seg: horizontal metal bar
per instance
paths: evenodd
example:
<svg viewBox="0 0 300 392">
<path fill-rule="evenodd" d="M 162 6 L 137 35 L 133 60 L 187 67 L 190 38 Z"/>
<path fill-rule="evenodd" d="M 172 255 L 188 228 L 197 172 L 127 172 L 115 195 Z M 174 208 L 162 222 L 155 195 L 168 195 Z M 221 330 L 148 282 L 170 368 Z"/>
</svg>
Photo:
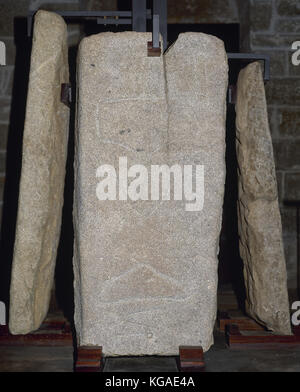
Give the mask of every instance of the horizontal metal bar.
<svg viewBox="0 0 300 392">
<path fill-rule="evenodd" d="M 94 18 L 96 19 L 109 16 L 109 17 L 113 17 L 124 18 L 132 17 L 132 11 L 52 11 L 63 17 L 68 18 L 78 18 L 76 19 Z M 27 18 L 27 30 L 28 36 L 31 36 L 32 28 L 33 18 L 37 10 L 35 11 L 29 11 Z M 132 20 L 125 19 L 126 22 L 120 22 L 124 20 L 124 19 L 113 19 L 113 21 L 104 23 L 96 21 L 99 24 L 131 24 Z M 152 19 L 152 14 L 150 9 L 146 9 L 146 19 Z"/>
<path fill-rule="evenodd" d="M 142 32 L 146 32 L 146 17 L 147 13 L 146 8 L 146 0 L 132 0 L 132 29 L 133 31 Z"/>
<path fill-rule="evenodd" d="M 227 53 L 227 56 L 229 60 L 236 60 L 253 61 L 257 61 L 261 60 L 264 61 L 264 80 L 269 82 L 270 78 L 270 56 L 264 54 L 246 53 Z"/>
<path fill-rule="evenodd" d="M 125 19 L 107 18 L 97 18 L 97 24 L 105 25 L 110 24 L 116 25 L 120 24 L 131 25 L 132 21 L 132 19 Z"/>
<path fill-rule="evenodd" d="M 52 11 L 62 16 L 67 17 L 95 17 L 112 16 L 127 17 L 131 17 L 133 12 L 129 11 Z M 38 11 L 30 11 L 28 15 L 32 16 Z"/>
</svg>

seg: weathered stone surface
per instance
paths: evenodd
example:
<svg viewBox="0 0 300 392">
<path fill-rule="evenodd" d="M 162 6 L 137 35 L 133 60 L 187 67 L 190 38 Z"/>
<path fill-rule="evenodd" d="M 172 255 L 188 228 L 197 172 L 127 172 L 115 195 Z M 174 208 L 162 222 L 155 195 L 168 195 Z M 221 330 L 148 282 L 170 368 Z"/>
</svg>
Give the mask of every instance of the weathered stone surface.
<svg viewBox="0 0 300 392">
<path fill-rule="evenodd" d="M 26 16 L 28 12 L 28 8 L 30 0 L 14 1 L 0 0 L 0 35 L 14 35 L 14 17 Z"/>
<path fill-rule="evenodd" d="M 272 19 L 272 0 L 260 0 L 259 2 L 257 1 L 250 3 L 250 17 L 251 27 L 252 31 L 259 31 L 268 30 L 270 27 Z"/>
<path fill-rule="evenodd" d="M 281 219 L 278 205 L 277 188 L 272 145 L 268 122 L 264 86 L 260 64 L 256 62 L 249 65 L 241 71 L 238 80 L 238 92 L 236 109 L 237 117 L 236 121 L 237 129 L 237 154 L 239 170 L 239 200 L 238 204 L 239 218 L 240 251 L 244 264 L 244 274 L 246 289 L 248 313 L 258 321 L 277 333 L 284 334 L 291 334 L 290 324 L 286 269 L 282 239 Z"/>
<path fill-rule="evenodd" d="M 266 88 L 266 92 L 267 98 L 269 104 L 284 105 L 294 106 L 299 107 L 300 105 L 300 78 L 293 77 L 288 79 L 271 79 L 268 83 Z"/>
<path fill-rule="evenodd" d="M 300 114 L 298 109 L 286 108 L 281 108 L 283 109 L 279 109 L 279 134 L 281 138 L 292 138 L 293 140 L 298 137 L 299 138 L 300 136 L 299 132 L 300 124 Z"/>
<path fill-rule="evenodd" d="M 209 0 L 203 0 L 200 2 L 197 0 L 186 0 L 184 1 L 168 0 L 168 23 L 235 23 L 239 22 L 238 13 L 237 8 L 233 2 L 229 0 L 216 0 L 212 2 Z"/>
<path fill-rule="evenodd" d="M 217 258 L 222 209 L 225 175 L 224 151 L 225 107 L 227 80 L 227 62 L 223 43 L 215 37 L 197 33 L 182 34 L 164 57 L 147 57 L 147 44 L 152 34 L 128 32 L 118 34 L 104 33 L 84 39 L 79 48 L 77 136 L 76 140 L 74 221 L 75 227 L 74 263 L 75 279 L 75 321 L 78 341 L 83 345 L 101 344 L 106 355 L 177 354 L 179 344 L 202 345 L 206 351 L 213 342 L 212 332 L 216 314 Z M 121 156 L 127 156 L 129 166 L 142 163 L 149 171 L 152 164 L 194 164 L 205 165 L 205 194 L 203 211 L 186 212 L 184 201 L 131 201 L 99 201 L 96 196 L 97 179 L 96 170 L 102 164 L 112 164 L 118 173 L 118 161 Z"/>
<path fill-rule="evenodd" d="M 9 326 L 12 333 L 27 333 L 38 328 L 47 313 L 53 279 L 57 247 L 60 233 L 61 215 L 62 208 L 68 133 L 69 109 L 60 102 L 61 83 L 67 83 L 69 78 L 68 71 L 67 36 L 66 24 L 59 15 L 40 10 L 35 16 L 34 32 L 29 85 L 23 143 L 23 151 L 18 213 L 10 296 L 10 317 Z"/>
<path fill-rule="evenodd" d="M 295 170 L 300 171 L 300 139 L 288 140 L 278 139 L 273 142 L 274 151 L 276 166 L 276 168 L 280 170 Z"/>
<path fill-rule="evenodd" d="M 300 5 L 298 0 L 277 0 L 277 10 L 279 15 L 282 16 L 299 16 L 300 14 Z"/>
</svg>

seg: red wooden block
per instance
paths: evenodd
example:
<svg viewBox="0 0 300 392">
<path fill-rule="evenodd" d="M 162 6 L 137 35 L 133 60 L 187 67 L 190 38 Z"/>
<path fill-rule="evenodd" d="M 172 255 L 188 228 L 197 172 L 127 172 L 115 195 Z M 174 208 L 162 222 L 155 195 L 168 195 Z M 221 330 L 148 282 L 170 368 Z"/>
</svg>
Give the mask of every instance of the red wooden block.
<svg viewBox="0 0 300 392">
<path fill-rule="evenodd" d="M 204 371 L 205 367 L 204 357 L 203 352 L 203 350 L 201 346 L 180 346 L 179 349 L 179 370 L 182 372 L 190 372 L 188 371 L 196 372 L 200 372 Z"/>
</svg>

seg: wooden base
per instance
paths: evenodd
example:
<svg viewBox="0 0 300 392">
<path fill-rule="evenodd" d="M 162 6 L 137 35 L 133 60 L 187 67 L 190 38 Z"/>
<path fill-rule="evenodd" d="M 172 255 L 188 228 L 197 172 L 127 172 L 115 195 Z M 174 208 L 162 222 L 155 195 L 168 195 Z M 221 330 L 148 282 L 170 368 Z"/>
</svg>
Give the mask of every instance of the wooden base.
<svg viewBox="0 0 300 392">
<path fill-rule="evenodd" d="M 102 372 L 103 368 L 102 346 L 82 346 L 77 348 L 77 357 L 74 368 L 75 372 Z"/>
<path fill-rule="evenodd" d="M 226 345 L 231 349 L 237 349 L 241 350 L 246 349 L 261 349 L 259 350 L 270 349 L 295 348 L 300 349 L 300 328 L 298 327 L 293 329 L 294 335 L 275 335 L 270 332 L 264 331 L 259 333 L 259 331 L 250 333 L 245 330 L 241 331 L 238 325 L 234 324 L 227 324 L 225 331 Z"/>
<path fill-rule="evenodd" d="M 65 320 L 61 319 L 53 320 L 47 320 L 41 325 L 40 329 L 32 333 L 24 335 L 12 335 L 9 331 L 8 326 L 0 326 L 0 346 L 68 346 L 73 346 L 73 341 L 70 324 Z"/>
<path fill-rule="evenodd" d="M 179 371 L 182 372 L 203 372 L 205 369 L 205 364 L 204 359 L 203 350 L 201 346 L 180 346 L 179 349 Z"/>
<path fill-rule="evenodd" d="M 262 331 L 266 330 L 265 328 L 253 320 L 248 317 L 244 316 L 241 315 L 237 317 L 232 315 L 230 312 L 219 312 L 218 315 L 218 325 L 219 329 L 221 332 L 225 332 L 226 326 L 230 324 L 233 324 L 238 326 L 240 330 L 249 331 Z"/>
</svg>

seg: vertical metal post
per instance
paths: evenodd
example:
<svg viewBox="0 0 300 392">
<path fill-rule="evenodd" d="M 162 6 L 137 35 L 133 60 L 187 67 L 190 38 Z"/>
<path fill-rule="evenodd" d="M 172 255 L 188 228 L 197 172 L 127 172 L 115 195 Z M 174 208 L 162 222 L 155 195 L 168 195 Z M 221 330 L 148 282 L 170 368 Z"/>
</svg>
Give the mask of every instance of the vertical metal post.
<svg viewBox="0 0 300 392">
<path fill-rule="evenodd" d="M 298 203 L 296 211 L 297 227 L 297 268 L 297 285 L 298 297 L 300 300 L 300 206 Z"/>
<path fill-rule="evenodd" d="M 159 48 L 159 15 L 153 14 L 153 24 L 152 41 L 152 47 L 155 48 Z"/>
<path fill-rule="evenodd" d="M 132 0 L 132 29 L 133 31 L 142 32 L 146 32 L 146 0 Z"/>
<path fill-rule="evenodd" d="M 158 16 L 159 14 L 159 26 L 160 34 L 162 35 L 163 39 L 163 50 L 166 50 L 167 46 L 167 0 L 153 0 L 153 15 L 157 14 Z"/>
</svg>

